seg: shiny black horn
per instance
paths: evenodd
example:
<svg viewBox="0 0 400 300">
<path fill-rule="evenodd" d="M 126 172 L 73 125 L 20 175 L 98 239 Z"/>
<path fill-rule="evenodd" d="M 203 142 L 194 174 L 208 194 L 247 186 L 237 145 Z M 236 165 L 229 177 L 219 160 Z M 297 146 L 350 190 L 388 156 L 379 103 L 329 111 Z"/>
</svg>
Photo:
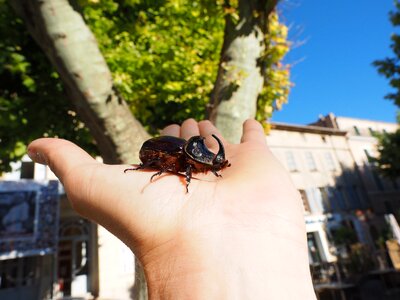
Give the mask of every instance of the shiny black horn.
<svg viewBox="0 0 400 300">
<path fill-rule="evenodd" d="M 219 149 L 218 152 L 215 157 L 213 161 L 213 164 L 219 164 L 225 161 L 225 152 L 224 147 L 221 141 L 216 135 L 212 134 L 213 138 L 216 139 L 219 145 Z"/>
</svg>

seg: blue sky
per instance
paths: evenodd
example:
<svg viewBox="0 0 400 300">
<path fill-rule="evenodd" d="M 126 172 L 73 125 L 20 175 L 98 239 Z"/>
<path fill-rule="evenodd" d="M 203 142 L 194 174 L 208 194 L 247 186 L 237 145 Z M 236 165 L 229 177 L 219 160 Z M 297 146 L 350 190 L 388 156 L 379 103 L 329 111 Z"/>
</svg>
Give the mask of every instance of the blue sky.
<svg viewBox="0 0 400 300">
<path fill-rule="evenodd" d="M 282 111 L 274 112 L 273 121 L 300 124 L 305 124 L 315 121 L 320 114 L 325 115 L 331 111 L 336 115 L 392 122 L 396 122 L 396 107 L 391 101 L 384 99 L 385 95 L 391 91 L 388 80 L 377 73 L 376 68 L 371 65 L 374 60 L 381 59 L 392 55 L 390 47 L 390 35 L 395 31 L 388 18 L 388 12 L 394 8 L 393 0 L 357 0 L 349 1 L 341 0 L 333 1 L 311 0 L 283 0 L 280 5 L 281 18 L 289 27 L 289 38 L 293 43 L 293 48 L 288 54 L 285 61 L 292 65 L 291 72 L 291 80 L 294 84 L 289 99 L 289 103 L 283 106 Z"/>
</svg>

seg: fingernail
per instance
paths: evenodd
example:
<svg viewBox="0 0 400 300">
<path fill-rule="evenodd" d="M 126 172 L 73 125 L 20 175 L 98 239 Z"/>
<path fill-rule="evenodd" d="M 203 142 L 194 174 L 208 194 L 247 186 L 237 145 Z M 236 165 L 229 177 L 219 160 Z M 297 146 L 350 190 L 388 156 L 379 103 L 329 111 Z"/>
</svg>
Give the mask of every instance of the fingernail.
<svg viewBox="0 0 400 300">
<path fill-rule="evenodd" d="M 48 164 L 47 160 L 44 154 L 40 152 L 29 149 L 27 153 L 28 155 L 34 162 L 46 165 Z"/>
</svg>

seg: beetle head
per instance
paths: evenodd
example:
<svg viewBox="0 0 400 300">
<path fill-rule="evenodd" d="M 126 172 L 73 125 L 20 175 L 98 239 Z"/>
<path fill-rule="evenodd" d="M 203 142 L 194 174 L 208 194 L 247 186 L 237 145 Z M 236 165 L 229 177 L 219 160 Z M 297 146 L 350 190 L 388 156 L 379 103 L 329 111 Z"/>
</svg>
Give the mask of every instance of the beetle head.
<svg viewBox="0 0 400 300">
<path fill-rule="evenodd" d="M 225 153 L 223 145 L 219 138 L 213 134 L 212 136 L 218 141 L 219 149 L 217 154 L 212 153 L 205 145 L 205 138 L 200 136 L 195 136 L 189 139 L 186 145 L 184 150 L 187 155 L 196 162 L 216 167 L 221 166 L 226 162 L 225 157 Z"/>
</svg>

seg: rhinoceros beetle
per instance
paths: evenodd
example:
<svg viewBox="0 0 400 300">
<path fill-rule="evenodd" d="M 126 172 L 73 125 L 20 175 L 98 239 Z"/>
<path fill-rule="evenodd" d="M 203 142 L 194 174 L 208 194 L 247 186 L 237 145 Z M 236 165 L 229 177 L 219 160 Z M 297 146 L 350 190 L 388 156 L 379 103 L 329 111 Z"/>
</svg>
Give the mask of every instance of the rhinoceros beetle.
<svg viewBox="0 0 400 300">
<path fill-rule="evenodd" d="M 186 177 L 186 190 L 188 193 L 188 187 L 192 177 L 192 173 L 195 173 L 211 171 L 216 177 L 223 177 L 216 172 L 230 166 L 229 162 L 225 158 L 225 152 L 223 144 L 217 136 L 212 135 L 217 141 L 219 145 L 219 149 L 217 154 L 212 153 L 205 145 L 205 138 L 201 136 L 193 136 L 188 141 L 184 139 L 171 136 L 163 136 L 152 138 L 144 142 L 139 153 L 139 157 L 142 163 L 138 167 L 125 169 L 124 173 L 131 170 L 148 169 L 158 170 L 158 172 L 152 175 L 150 182 L 156 176 L 166 172 L 177 174 L 185 173 Z"/>
</svg>

